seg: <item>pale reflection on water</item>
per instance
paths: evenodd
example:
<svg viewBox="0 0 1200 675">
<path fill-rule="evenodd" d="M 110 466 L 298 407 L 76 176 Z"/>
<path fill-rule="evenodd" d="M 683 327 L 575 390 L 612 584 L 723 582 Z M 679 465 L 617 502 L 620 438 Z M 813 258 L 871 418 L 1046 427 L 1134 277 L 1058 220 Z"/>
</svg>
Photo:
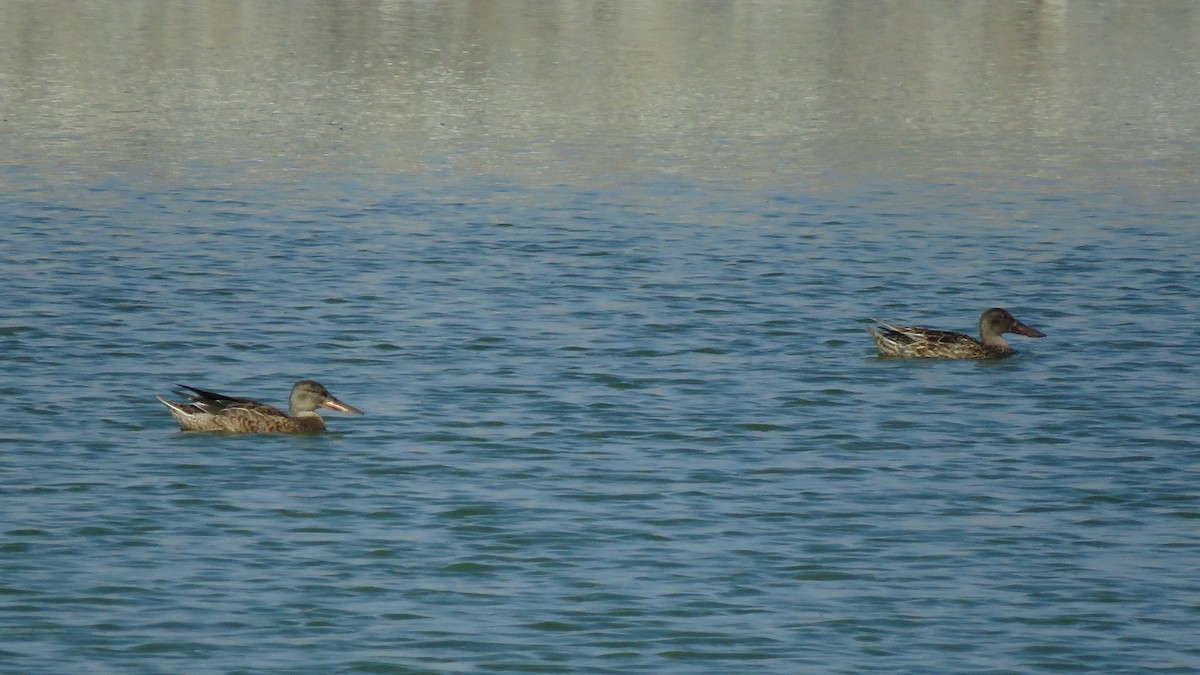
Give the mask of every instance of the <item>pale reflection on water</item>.
<svg viewBox="0 0 1200 675">
<path fill-rule="evenodd" d="M 96 2 L 5 3 L 0 9 L 0 108 L 5 152 L 54 169 L 63 156 L 85 167 L 143 160 L 159 171 L 179 170 L 191 163 L 253 162 L 360 167 L 373 172 L 467 171 L 544 180 L 583 181 L 615 173 L 662 173 L 785 183 L 846 172 L 891 173 L 935 181 L 982 173 L 1085 181 L 1094 170 L 1154 157 L 1147 178 L 1156 183 L 1188 181 L 1196 166 L 1200 88 L 1200 9 L 1190 2 L 1132 3 L 1063 1 L 1006 3 L 684 2 L 545 3 L 537 2 L 222 3 Z"/>
</svg>

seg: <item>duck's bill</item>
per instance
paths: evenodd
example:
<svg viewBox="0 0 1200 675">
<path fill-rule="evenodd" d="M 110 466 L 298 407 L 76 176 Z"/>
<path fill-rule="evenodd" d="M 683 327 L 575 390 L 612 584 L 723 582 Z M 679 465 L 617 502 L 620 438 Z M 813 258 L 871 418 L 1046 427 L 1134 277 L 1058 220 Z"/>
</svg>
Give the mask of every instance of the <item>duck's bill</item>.
<svg viewBox="0 0 1200 675">
<path fill-rule="evenodd" d="M 352 406 L 346 404 L 334 398 L 329 398 L 321 406 L 344 413 L 361 415 L 365 413 L 360 410 Z"/>
<path fill-rule="evenodd" d="M 1017 322 L 1013 328 L 1013 332 L 1025 336 L 1033 338 L 1040 338 L 1045 337 L 1045 334 L 1022 323 Z"/>
</svg>

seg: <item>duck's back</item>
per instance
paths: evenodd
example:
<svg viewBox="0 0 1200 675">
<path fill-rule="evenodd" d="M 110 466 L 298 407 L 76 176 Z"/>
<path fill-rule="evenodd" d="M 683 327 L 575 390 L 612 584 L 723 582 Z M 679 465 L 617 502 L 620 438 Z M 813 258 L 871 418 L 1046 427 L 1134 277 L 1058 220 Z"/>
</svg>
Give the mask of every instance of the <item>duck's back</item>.
<svg viewBox="0 0 1200 675">
<path fill-rule="evenodd" d="M 878 321 L 880 327 L 869 329 L 880 355 L 910 358 L 962 358 L 966 359 L 991 358 L 1007 355 L 991 349 L 972 337 L 958 332 L 919 327 L 901 326 Z"/>
</svg>

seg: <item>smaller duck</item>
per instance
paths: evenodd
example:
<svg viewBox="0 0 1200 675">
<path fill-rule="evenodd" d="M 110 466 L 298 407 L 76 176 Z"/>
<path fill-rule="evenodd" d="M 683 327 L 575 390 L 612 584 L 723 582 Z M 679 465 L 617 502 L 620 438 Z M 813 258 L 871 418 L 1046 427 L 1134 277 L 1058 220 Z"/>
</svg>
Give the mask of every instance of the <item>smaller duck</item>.
<svg viewBox="0 0 1200 675">
<path fill-rule="evenodd" d="M 972 359 L 1004 358 L 1015 352 L 1002 337 L 1002 333 L 1014 333 L 1033 338 L 1045 338 L 1045 334 L 1022 323 L 1004 308 L 992 308 L 983 312 L 979 321 L 980 340 L 955 332 L 918 327 L 900 326 L 874 319 L 882 328 L 871 326 L 867 328 L 882 356 L 913 358 L 939 358 Z"/>
<path fill-rule="evenodd" d="M 360 410 L 341 402 L 330 394 L 324 386 L 312 380 L 300 380 L 294 384 L 289 399 L 289 414 L 269 405 L 246 398 L 232 397 L 184 385 L 176 393 L 188 399 L 189 403 L 172 403 L 159 396 L 158 400 L 166 406 L 183 431 L 194 431 L 237 433 L 288 433 L 297 434 L 321 432 L 325 430 L 324 419 L 316 413 L 316 408 L 323 407 L 350 414 L 364 414 Z"/>
</svg>

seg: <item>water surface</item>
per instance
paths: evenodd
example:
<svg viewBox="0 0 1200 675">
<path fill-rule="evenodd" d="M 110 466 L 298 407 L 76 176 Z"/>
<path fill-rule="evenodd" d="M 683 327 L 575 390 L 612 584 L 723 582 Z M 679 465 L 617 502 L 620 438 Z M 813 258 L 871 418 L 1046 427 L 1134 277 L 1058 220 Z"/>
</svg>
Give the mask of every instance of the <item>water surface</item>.
<svg viewBox="0 0 1200 675">
<path fill-rule="evenodd" d="M 9 414 L 0 438 L 0 670 L 19 672 L 864 672 L 1197 671 L 1199 664 L 1197 348 L 1192 319 L 1200 314 L 1197 128 L 1200 12 L 1188 2 L 882 4 L 830 2 L 364 3 L 115 3 L 0 3 L 0 386 Z M 330 434 L 300 438 L 180 434 L 155 398 L 180 382 L 282 404 L 293 380 L 314 377 L 367 416 L 328 415 Z M 868 316 L 972 332 L 979 312 L 1000 304 L 1048 337 L 1012 340 L 1020 353 L 1000 363 L 879 360 L 863 327 Z"/>
</svg>

